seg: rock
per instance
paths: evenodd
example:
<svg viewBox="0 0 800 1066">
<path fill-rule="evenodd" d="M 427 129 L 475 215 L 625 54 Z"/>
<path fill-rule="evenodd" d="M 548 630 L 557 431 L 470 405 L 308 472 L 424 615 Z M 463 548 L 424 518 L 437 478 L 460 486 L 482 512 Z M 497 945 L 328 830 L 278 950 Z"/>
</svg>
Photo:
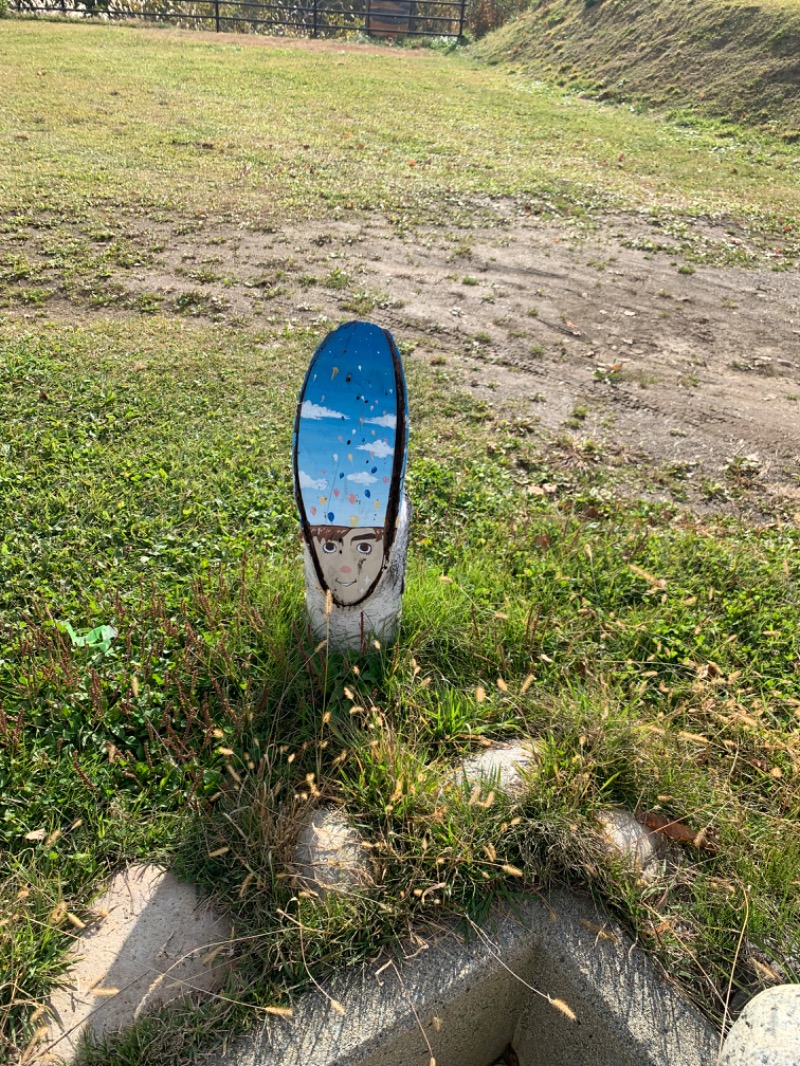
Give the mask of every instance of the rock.
<svg viewBox="0 0 800 1066">
<path fill-rule="evenodd" d="M 536 754 L 532 747 L 520 744 L 494 745 L 463 760 L 459 769 L 456 773 L 456 781 L 464 781 L 470 785 L 482 783 L 512 797 L 516 797 L 525 791 L 526 776 L 536 768 Z"/>
<path fill-rule="evenodd" d="M 629 862 L 637 874 L 646 881 L 653 881 L 659 876 L 665 863 L 670 861 L 671 851 L 668 841 L 660 834 L 647 828 L 639 822 L 631 812 L 617 808 L 596 812 L 596 818 L 601 828 L 601 844 L 607 856 Z"/>
<path fill-rule="evenodd" d="M 800 985 L 787 985 L 774 986 L 761 992 L 748 1003 L 731 1029 L 725 1041 L 719 1066 L 797 1066 L 800 1062 Z"/>
<path fill-rule="evenodd" d="M 322 807 L 313 811 L 301 828 L 293 853 L 293 863 L 296 875 L 306 888 L 317 893 L 323 900 L 329 893 L 354 894 L 367 889 L 373 882 L 371 866 L 363 844 L 363 837 L 348 821 L 339 808 Z"/>
<path fill-rule="evenodd" d="M 66 975 L 64 986 L 53 995 L 50 1005 L 53 1017 L 38 1046 L 34 1062 L 70 1061 L 85 1030 L 98 1036 L 129 1027 L 143 1012 L 173 1004 L 185 997 L 212 993 L 221 987 L 231 963 L 230 925 L 198 899 L 196 889 L 155 864 L 133 865 L 115 876 L 105 894 L 92 908 L 96 917 L 70 950 L 75 962 Z"/>
</svg>

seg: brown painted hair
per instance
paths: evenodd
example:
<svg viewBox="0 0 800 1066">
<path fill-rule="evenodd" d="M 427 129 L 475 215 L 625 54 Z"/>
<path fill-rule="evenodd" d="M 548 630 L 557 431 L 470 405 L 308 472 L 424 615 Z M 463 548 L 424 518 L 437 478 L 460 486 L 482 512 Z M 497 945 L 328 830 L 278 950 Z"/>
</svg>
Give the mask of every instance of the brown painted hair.
<svg viewBox="0 0 800 1066">
<path fill-rule="evenodd" d="M 311 537 L 319 542 L 342 540 L 348 533 L 367 530 L 373 533 L 377 542 L 382 542 L 384 538 L 384 529 L 382 526 L 378 527 L 360 527 L 333 525 L 318 525 L 314 526 L 309 526 L 309 532 Z"/>
</svg>

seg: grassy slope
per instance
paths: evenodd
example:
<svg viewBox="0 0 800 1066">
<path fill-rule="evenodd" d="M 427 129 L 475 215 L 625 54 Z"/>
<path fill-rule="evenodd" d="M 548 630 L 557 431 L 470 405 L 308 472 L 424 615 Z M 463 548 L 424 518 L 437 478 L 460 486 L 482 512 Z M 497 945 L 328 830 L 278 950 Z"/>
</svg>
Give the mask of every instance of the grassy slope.
<svg viewBox="0 0 800 1066">
<path fill-rule="evenodd" d="M 486 39 L 476 49 L 476 54 L 492 62 L 510 63 L 520 70 L 594 89 L 606 96 L 672 108 L 701 107 L 711 114 L 757 125 L 792 138 L 800 127 L 800 4 L 795 0 L 749 3 L 739 0 L 698 0 L 689 4 L 682 0 L 603 0 L 589 7 L 583 0 L 533 0 L 530 11 Z"/>
</svg>

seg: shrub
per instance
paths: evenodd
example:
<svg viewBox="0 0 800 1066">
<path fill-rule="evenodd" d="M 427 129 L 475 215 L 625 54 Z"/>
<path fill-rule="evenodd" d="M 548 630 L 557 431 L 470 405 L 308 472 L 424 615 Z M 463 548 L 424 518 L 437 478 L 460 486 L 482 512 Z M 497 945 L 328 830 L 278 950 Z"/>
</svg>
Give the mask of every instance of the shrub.
<svg viewBox="0 0 800 1066">
<path fill-rule="evenodd" d="M 528 7 L 528 0 L 469 0 L 466 13 L 466 25 L 472 36 L 477 39 L 498 28 L 523 11 Z"/>
</svg>

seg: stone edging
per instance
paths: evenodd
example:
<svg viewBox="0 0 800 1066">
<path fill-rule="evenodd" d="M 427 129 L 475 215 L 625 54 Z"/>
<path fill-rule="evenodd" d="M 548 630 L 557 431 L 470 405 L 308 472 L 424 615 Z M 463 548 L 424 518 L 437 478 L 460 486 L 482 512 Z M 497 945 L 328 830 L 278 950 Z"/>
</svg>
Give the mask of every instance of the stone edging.
<svg viewBox="0 0 800 1066">
<path fill-rule="evenodd" d="M 432 1056 L 439 1066 L 489 1066 L 511 1042 L 522 1066 L 709 1066 L 717 1059 L 718 1033 L 670 986 L 658 976 L 647 955 L 587 899 L 556 890 L 546 900 L 530 895 L 496 909 L 489 924 L 466 941 L 453 930 L 438 934 L 434 942 L 398 968 L 386 959 L 334 980 L 326 990 L 298 998 L 292 1019 L 270 1019 L 259 1034 L 242 1040 L 223 1056 L 210 1059 L 211 1066 L 428 1066 Z"/>
</svg>

